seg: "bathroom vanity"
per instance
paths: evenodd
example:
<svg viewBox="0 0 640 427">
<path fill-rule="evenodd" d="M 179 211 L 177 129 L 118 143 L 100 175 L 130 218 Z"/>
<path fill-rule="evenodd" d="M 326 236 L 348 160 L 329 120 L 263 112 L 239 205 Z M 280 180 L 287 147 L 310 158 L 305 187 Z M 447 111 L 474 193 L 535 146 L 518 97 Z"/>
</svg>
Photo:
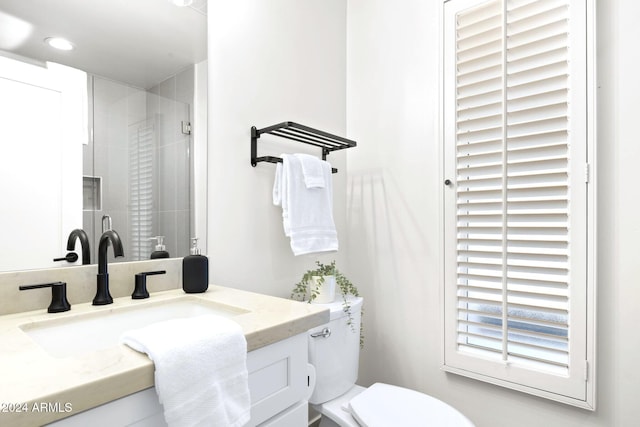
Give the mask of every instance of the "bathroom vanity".
<svg viewBox="0 0 640 427">
<path fill-rule="evenodd" d="M 0 391 L 0 425 L 29 426 L 52 423 L 56 426 L 110 426 L 119 425 L 156 426 L 165 423 L 154 387 L 154 368 L 150 358 L 110 339 L 109 330 L 100 331 L 104 339 L 94 342 L 88 337 L 83 339 L 84 327 L 89 324 L 117 326 L 120 321 L 130 322 L 142 313 L 169 312 L 192 306 L 214 309 L 237 322 L 243 329 L 247 341 L 249 380 L 252 405 L 250 426 L 285 426 L 303 425 L 307 417 L 307 342 L 306 331 L 329 320 L 328 310 L 312 305 L 224 287 L 210 286 L 206 293 L 187 296 L 179 289 L 154 293 L 147 300 L 133 300 L 129 297 L 115 298 L 113 304 L 99 308 L 87 303 L 73 305 L 71 311 L 49 315 L 45 309 L 0 316 L 0 375 L 3 385 Z M 70 336 L 79 338 L 73 342 L 63 343 Z M 130 330 L 140 326 L 133 324 Z"/>
<path fill-rule="evenodd" d="M 307 334 L 303 333 L 261 348 L 248 353 L 247 363 L 249 374 L 249 385 L 252 403 L 251 420 L 245 427 L 297 427 L 307 425 L 308 410 L 305 400 L 301 400 L 307 389 Z M 167 426 L 163 414 L 163 408 L 159 403 L 155 388 L 149 388 L 144 390 L 50 424 L 51 427 L 80 427 L 147 426 L 160 427 Z"/>
</svg>

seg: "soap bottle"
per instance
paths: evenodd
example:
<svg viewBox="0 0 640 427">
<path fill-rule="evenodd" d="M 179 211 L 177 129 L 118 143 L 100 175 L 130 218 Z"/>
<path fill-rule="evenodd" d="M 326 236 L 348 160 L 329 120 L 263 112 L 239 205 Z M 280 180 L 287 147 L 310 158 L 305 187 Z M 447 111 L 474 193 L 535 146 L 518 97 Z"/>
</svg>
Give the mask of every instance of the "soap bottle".
<svg viewBox="0 0 640 427">
<path fill-rule="evenodd" d="M 205 256 L 200 254 L 200 251 L 197 246 L 197 238 L 191 238 L 192 241 L 189 255 L 183 258 L 182 275 L 183 290 L 187 293 L 200 293 L 205 292 L 208 288 L 208 258 Z"/>
<path fill-rule="evenodd" d="M 155 247 L 155 251 L 151 253 L 150 258 L 150 259 L 165 258 L 169 258 L 170 256 L 166 249 L 165 245 L 163 243 L 164 236 L 158 236 L 148 239 L 151 240 L 156 240 L 157 244 Z"/>
</svg>

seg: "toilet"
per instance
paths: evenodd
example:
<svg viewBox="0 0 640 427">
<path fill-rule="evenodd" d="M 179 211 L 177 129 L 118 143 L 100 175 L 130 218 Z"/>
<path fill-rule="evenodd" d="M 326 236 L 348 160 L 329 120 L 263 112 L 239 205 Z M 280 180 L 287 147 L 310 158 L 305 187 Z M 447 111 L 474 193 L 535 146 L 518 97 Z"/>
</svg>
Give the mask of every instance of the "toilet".
<svg viewBox="0 0 640 427">
<path fill-rule="evenodd" d="M 359 331 L 361 319 L 362 298 L 349 297 L 353 320 L 352 325 L 348 325 L 348 316 L 343 309 L 343 301 L 340 296 L 334 303 L 317 305 L 326 306 L 330 311 L 330 322 L 309 330 L 309 362 L 316 382 L 309 400 L 312 407 L 322 415 L 320 427 L 393 427 L 397 426 L 410 427 L 436 426 L 441 427 L 474 427 L 464 415 L 445 403 L 428 395 L 409 389 L 381 383 L 377 383 L 367 388 L 356 385 L 359 360 Z"/>
</svg>

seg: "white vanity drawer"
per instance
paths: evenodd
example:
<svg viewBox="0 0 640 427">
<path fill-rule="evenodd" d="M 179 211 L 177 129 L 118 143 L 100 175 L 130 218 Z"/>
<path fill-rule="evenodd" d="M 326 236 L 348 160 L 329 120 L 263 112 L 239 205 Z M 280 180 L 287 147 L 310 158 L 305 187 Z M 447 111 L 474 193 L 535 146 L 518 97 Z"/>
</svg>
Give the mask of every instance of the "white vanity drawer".
<svg viewBox="0 0 640 427">
<path fill-rule="evenodd" d="M 306 427 L 308 424 L 308 403 L 306 400 L 300 402 L 292 407 L 259 425 L 258 427 Z"/>
</svg>

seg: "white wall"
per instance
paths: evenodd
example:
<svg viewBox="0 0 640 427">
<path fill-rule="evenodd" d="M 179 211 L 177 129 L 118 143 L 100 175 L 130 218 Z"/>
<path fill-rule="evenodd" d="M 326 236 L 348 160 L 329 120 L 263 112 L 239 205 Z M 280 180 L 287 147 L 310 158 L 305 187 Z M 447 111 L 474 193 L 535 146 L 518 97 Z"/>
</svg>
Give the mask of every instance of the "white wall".
<svg viewBox="0 0 640 427">
<path fill-rule="evenodd" d="M 210 1 L 208 7 L 209 146 L 208 159 L 208 253 L 210 260 L 210 278 L 212 283 L 287 297 L 304 270 L 314 266 L 315 256 L 294 257 L 282 230 L 281 211 L 271 203 L 275 164 L 261 163 L 254 169 L 250 164 L 250 128 L 254 125 L 260 128 L 286 121 L 293 121 L 340 135 L 345 134 L 346 82 L 346 0 L 240 0 L 236 1 Z M 334 176 L 334 213 L 341 249 L 337 254 L 325 256 L 323 260 L 337 259 L 339 266 L 346 247 L 346 213 L 345 202 L 346 164 L 344 152 L 329 155 L 329 160 L 341 171 Z M 260 139 L 258 155 L 302 151 L 302 144 L 287 141 L 268 143 L 266 137 Z M 319 150 L 310 152 L 320 155 Z"/>
<path fill-rule="evenodd" d="M 375 381 L 386 381 L 430 393 L 460 409 L 479 427 L 512 426 L 634 426 L 640 422 L 640 375 L 636 368 L 640 359 L 639 309 L 640 285 L 638 199 L 637 170 L 640 148 L 635 135 L 638 114 L 640 58 L 637 42 L 640 38 L 640 4 L 631 0 L 598 1 L 598 55 L 599 81 L 598 98 L 599 179 L 598 340 L 598 372 L 597 411 L 589 412 L 440 371 L 441 337 L 441 297 L 439 293 L 439 198 L 443 177 L 439 174 L 438 147 L 439 1 L 348 0 L 347 85 L 347 127 L 349 135 L 360 142 L 358 148 L 348 153 L 349 176 L 347 201 L 349 273 L 364 293 L 366 346 L 361 357 L 360 383 L 367 385 Z"/>
<path fill-rule="evenodd" d="M 209 84 L 209 225 L 208 240 L 212 282 L 284 297 L 313 259 L 295 259 L 281 230 L 279 210 L 270 203 L 274 165 L 264 163 L 253 169 L 249 164 L 249 128 L 291 120 L 343 134 L 357 140 L 359 147 L 348 151 L 346 163 L 342 154 L 329 156 L 337 161 L 335 213 L 342 250 L 335 256 L 366 297 L 366 347 L 362 354 L 360 384 L 385 381 L 425 391 L 450 403 L 468 415 L 479 426 L 632 426 L 640 419 L 640 378 L 635 366 L 640 354 L 640 341 L 637 337 L 640 265 L 637 261 L 640 232 L 636 214 L 639 196 L 634 173 L 640 149 L 632 137 L 637 112 L 639 52 L 634 45 L 640 36 L 636 19 L 640 14 L 640 6 L 631 0 L 610 0 L 598 2 L 599 136 L 599 205 L 598 410 L 589 412 L 442 372 L 440 366 L 439 227 L 439 197 L 441 182 L 438 159 L 439 1 L 348 0 L 347 20 L 344 0 L 318 2 L 295 0 L 244 0 L 237 2 L 209 2 Z M 286 143 L 260 146 L 260 155 L 299 149 Z"/>
</svg>

